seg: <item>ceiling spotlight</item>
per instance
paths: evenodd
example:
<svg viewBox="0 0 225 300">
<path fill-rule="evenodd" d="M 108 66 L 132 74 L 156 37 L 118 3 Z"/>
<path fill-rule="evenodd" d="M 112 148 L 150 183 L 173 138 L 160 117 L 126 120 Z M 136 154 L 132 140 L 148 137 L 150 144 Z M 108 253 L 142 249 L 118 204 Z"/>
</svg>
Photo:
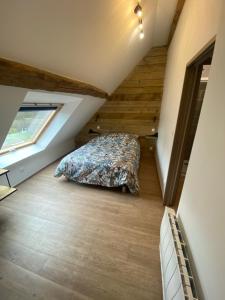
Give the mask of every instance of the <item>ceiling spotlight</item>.
<svg viewBox="0 0 225 300">
<path fill-rule="evenodd" d="M 142 30 L 139 35 L 140 39 L 143 39 L 144 38 L 144 34 L 143 30 Z"/>
<path fill-rule="evenodd" d="M 140 30 L 144 29 L 143 28 L 143 24 L 142 19 L 139 19 L 139 25 L 138 25 Z"/>
<path fill-rule="evenodd" d="M 134 13 L 139 17 L 143 16 L 142 15 L 142 8 L 139 3 L 138 3 L 134 10 Z"/>
</svg>

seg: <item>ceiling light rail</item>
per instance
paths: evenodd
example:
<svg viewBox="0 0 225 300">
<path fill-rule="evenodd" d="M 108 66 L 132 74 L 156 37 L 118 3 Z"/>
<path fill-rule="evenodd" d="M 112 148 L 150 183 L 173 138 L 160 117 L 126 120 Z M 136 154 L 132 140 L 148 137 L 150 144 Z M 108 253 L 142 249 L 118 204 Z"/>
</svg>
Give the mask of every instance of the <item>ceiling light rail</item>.
<svg viewBox="0 0 225 300">
<path fill-rule="evenodd" d="M 143 10 L 141 4 L 140 6 L 140 2 L 139 0 L 134 10 L 134 13 L 137 15 L 138 19 L 139 36 L 140 39 L 143 39 L 144 37 L 143 22 Z"/>
</svg>

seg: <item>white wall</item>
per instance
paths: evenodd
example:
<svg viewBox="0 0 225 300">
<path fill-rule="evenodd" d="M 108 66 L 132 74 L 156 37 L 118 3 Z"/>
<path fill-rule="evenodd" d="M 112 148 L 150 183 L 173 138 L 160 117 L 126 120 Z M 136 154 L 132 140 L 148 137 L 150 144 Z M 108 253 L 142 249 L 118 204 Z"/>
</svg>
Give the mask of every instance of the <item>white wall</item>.
<svg viewBox="0 0 225 300">
<path fill-rule="evenodd" d="M 178 112 L 181 96 L 186 66 L 205 46 L 216 34 L 218 30 L 219 17 L 221 12 L 222 0 L 196 0 L 187 0 L 185 4 L 173 39 L 168 52 L 168 58 L 165 79 L 164 90 L 161 109 L 159 128 L 159 136 L 157 146 L 157 154 L 159 159 L 162 187 L 164 191 L 168 171 L 169 163 L 173 142 Z"/>
<path fill-rule="evenodd" d="M 8 175 L 12 186 L 16 186 L 44 168 L 66 154 L 70 152 L 74 149 L 74 138 L 71 139 L 58 144 L 53 147 L 49 147 L 35 154 L 33 154 L 7 167 L 10 171 Z M 6 179 L 3 175 L 0 179 L 0 184 L 4 184 L 7 185 Z M 51 175 L 54 176 L 54 174 Z"/>
<path fill-rule="evenodd" d="M 181 198 L 178 214 L 184 228 L 200 283 L 201 289 L 202 299 L 225 299 L 225 286 L 224 282 L 225 272 L 225 188 L 224 190 L 225 179 L 225 85 L 225 12 L 217 39 L 214 55 L 213 64 L 210 73 L 210 77 L 207 89 L 197 132 L 193 148 L 186 178 Z"/>
<path fill-rule="evenodd" d="M 74 112 L 74 113 L 68 121 L 58 133 L 55 139 L 51 142 L 51 146 L 55 144 L 59 139 L 63 141 L 67 140 L 67 137 L 75 137 L 98 110 L 103 104 L 105 101 L 105 99 L 98 98 L 89 96 L 84 96 L 81 102 L 78 106 Z"/>
<path fill-rule="evenodd" d="M 197 277 L 197 285 L 201 299 L 214 300 L 224 299 L 225 291 L 224 277 L 225 271 L 225 196 L 224 181 L 225 159 L 225 58 L 225 7 L 222 7 L 222 1 L 187 0 L 173 41 L 169 53 L 166 83 L 162 111 L 158 148 L 158 154 L 164 178 L 166 178 L 178 108 L 186 65 L 191 58 L 218 32 L 209 79 L 190 160 L 178 211 L 178 216 L 183 226 L 187 240 L 194 270 Z M 224 12 L 221 19 L 220 12 Z"/>
</svg>

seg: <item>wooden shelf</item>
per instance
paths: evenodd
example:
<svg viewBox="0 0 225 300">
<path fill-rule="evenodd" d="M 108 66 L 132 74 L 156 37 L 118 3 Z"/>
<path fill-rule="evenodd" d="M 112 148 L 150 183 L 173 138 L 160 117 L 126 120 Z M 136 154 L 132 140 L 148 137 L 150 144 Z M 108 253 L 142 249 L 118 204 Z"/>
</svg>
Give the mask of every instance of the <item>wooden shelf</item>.
<svg viewBox="0 0 225 300">
<path fill-rule="evenodd" d="M 11 194 L 16 191 L 16 188 L 5 186 L 0 185 L 0 201 L 3 200 L 3 199 Z"/>
<path fill-rule="evenodd" d="M 9 171 L 5 169 L 1 169 L 0 167 L 0 176 L 1 176 L 9 172 Z"/>
<path fill-rule="evenodd" d="M 8 186 L 0 185 L 0 201 L 2 200 L 11 194 L 16 191 L 16 188 L 11 187 L 10 180 L 9 182 L 8 174 L 9 170 L 0 168 L 0 176 L 5 175 L 8 183 Z"/>
</svg>

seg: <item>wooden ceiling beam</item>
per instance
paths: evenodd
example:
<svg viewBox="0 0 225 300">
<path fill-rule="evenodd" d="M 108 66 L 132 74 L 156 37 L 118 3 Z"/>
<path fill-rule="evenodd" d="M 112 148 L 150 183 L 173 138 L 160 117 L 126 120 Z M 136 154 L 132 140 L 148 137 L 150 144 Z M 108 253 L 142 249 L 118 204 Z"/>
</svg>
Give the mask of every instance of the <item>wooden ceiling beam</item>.
<svg viewBox="0 0 225 300">
<path fill-rule="evenodd" d="M 9 60 L 8 59 L 0 58 L 0 85 L 12 86 L 25 88 L 39 90 L 44 90 L 48 91 L 70 93 L 86 95 L 103 98 L 107 98 L 108 94 L 102 90 L 95 87 L 89 84 L 51 73 L 31 66 Z"/>
<path fill-rule="evenodd" d="M 185 2 L 185 0 L 178 0 L 175 13 L 171 26 L 169 35 L 167 45 L 168 43 L 168 47 L 169 46 L 171 42 L 175 32 L 179 19 L 181 13 Z"/>
</svg>

